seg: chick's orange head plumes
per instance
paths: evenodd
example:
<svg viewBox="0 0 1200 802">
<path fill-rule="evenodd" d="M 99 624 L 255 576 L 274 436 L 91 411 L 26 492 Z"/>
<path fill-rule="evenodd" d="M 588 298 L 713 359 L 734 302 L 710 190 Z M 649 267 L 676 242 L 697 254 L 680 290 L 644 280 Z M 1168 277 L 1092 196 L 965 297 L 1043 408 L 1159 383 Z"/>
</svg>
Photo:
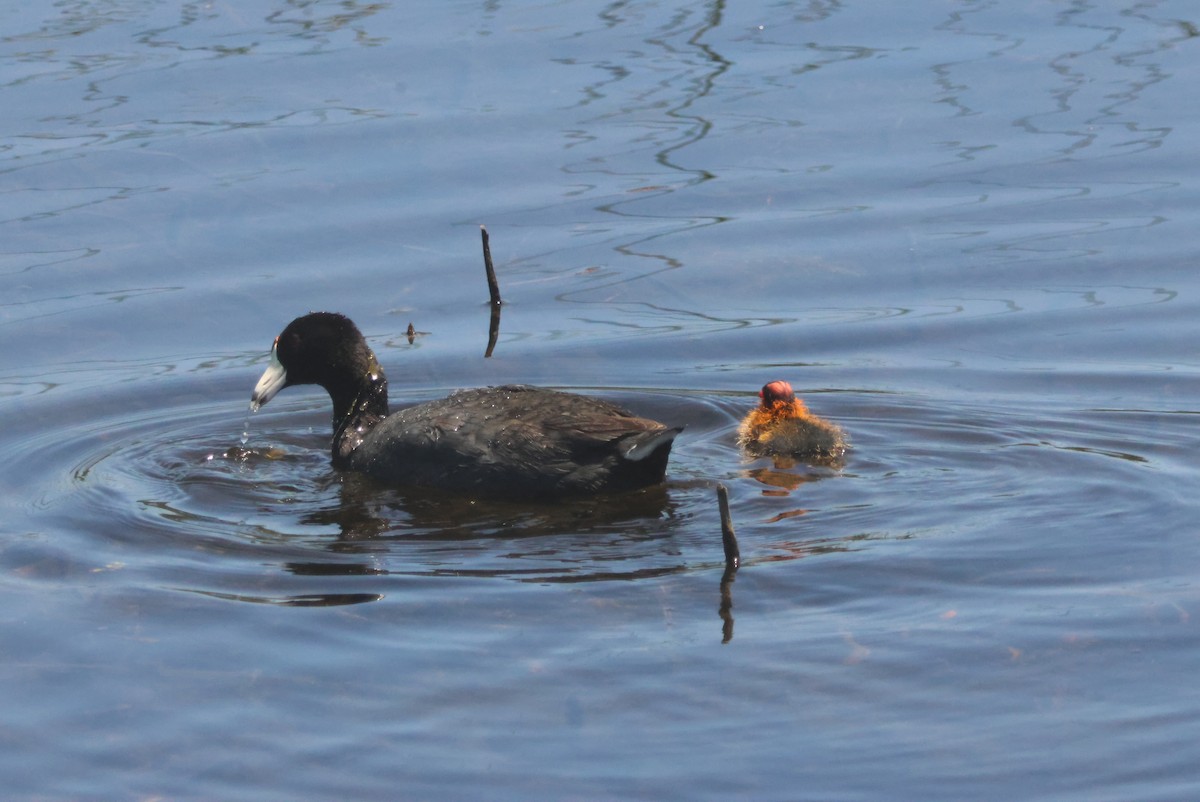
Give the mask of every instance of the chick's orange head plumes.
<svg viewBox="0 0 1200 802">
<path fill-rule="evenodd" d="M 758 411 L 765 413 L 770 417 L 793 416 L 804 416 L 809 413 L 803 402 L 796 398 L 793 388 L 787 381 L 777 380 L 764 385 L 758 394 L 762 400 Z"/>
<path fill-rule="evenodd" d="M 793 389 L 788 382 L 782 380 L 778 380 L 769 383 L 763 386 L 759 393 L 763 406 L 768 407 L 780 402 L 791 402 L 796 400 Z"/>
</svg>

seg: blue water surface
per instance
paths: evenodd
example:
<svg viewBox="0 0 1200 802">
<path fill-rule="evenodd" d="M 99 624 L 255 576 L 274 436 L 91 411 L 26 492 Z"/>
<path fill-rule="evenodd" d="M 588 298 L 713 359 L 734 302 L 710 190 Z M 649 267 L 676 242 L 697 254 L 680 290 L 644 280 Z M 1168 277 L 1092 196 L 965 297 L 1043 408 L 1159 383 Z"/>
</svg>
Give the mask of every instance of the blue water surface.
<svg viewBox="0 0 1200 802">
<path fill-rule="evenodd" d="M 1200 795 L 1197 632 L 1200 276 L 1197 265 L 1200 15 L 1182 0 L 1143 2 L 562 2 L 536 3 L 116 2 L 0 5 L 0 156 L 0 584 L 0 769 L 7 799 L 911 799 L 1180 800 Z M 537 506 L 381 488 L 329 467 L 329 399 L 313 388 L 290 389 L 253 417 L 246 406 L 275 334 L 309 309 L 340 310 L 359 323 L 389 374 L 394 405 L 436 398 L 456 388 L 519 381 L 592 393 L 685 429 L 663 489 Z M 844 426 L 853 446 L 843 466 L 788 465 L 739 455 L 733 433 L 762 383 L 786 378 L 814 410 Z M 487 225 L 505 302 L 492 356 L 478 226 Z M 744 562 L 725 573 L 715 487 L 727 486 Z"/>
</svg>

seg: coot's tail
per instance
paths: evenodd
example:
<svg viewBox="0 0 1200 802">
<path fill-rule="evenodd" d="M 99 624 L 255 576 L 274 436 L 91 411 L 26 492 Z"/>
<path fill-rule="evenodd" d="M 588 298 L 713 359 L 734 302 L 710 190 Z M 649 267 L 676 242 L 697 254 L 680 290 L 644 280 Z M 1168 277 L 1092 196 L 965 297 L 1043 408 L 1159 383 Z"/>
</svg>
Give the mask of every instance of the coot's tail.
<svg viewBox="0 0 1200 802">
<path fill-rule="evenodd" d="M 624 447 L 623 458 L 632 462 L 641 462 L 661 458 L 664 470 L 674 438 L 685 428 L 681 426 L 653 431 L 639 433 L 631 436 L 622 443 Z"/>
<path fill-rule="evenodd" d="M 676 427 L 635 433 L 622 439 L 620 446 L 620 460 L 609 474 L 607 484 L 609 490 L 624 490 L 660 484 L 664 481 L 668 461 L 674 440 L 684 427 Z"/>
</svg>

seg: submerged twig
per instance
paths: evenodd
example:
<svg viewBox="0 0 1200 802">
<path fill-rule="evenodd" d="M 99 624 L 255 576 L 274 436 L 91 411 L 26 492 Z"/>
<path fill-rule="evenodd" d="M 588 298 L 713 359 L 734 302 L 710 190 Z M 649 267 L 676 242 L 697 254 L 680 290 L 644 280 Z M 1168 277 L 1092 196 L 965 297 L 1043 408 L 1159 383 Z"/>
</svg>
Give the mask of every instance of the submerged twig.
<svg viewBox="0 0 1200 802">
<path fill-rule="evenodd" d="M 717 495 L 721 521 L 722 539 L 725 558 L 725 567 L 720 584 L 720 596 L 719 615 L 722 620 L 722 644 L 732 641 L 734 629 L 732 586 L 740 561 L 740 551 L 733 525 L 729 507 L 728 492 L 723 484 L 717 483 Z"/>
<path fill-rule="evenodd" d="M 500 314 L 501 306 L 494 303 L 491 307 L 488 342 L 485 352 L 485 358 L 490 358 L 493 354 L 494 349 L 498 340 L 500 321 Z"/>
<path fill-rule="evenodd" d="M 717 612 L 722 621 L 722 644 L 728 643 L 732 640 L 734 633 L 734 618 L 732 612 L 733 608 L 732 587 L 736 574 L 736 565 L 731 564 L 726 566 L 720 582 L 720 604 Z"/>
</svg>

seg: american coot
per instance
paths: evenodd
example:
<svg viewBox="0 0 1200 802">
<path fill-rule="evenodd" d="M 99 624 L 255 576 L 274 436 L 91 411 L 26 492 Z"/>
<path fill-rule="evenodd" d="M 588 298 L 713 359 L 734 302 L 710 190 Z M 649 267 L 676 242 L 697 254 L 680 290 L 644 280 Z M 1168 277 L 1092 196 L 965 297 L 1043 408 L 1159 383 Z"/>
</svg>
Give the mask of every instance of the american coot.
<svg viewBox="0 0 1200 802">
<path fill-rule="evenodd" d="M 556 496 L 632 489 L 662 483 L 673 441 L 683 427 L 673 428 L 632 414 L 608 402 L 579 395 L 520 385 L 464 390 L 441 399 L 388 414 L 387 381 L 379 363 L 355 324 L 341 314 L 317 312 L 296 319 L 274 340 L 270 364 L 254 388 L 250 408 L 256 410 L 289 385 L 318 384 L 328 392 L 333 403 L 333 466 L 361 472 L 390 484 L 477 492 L 489 495 Z"/>
<path fill-rule="evenodd" d="M 760 392 L 761 404 L 748 414 L 740 425 L 738 439 L 740 445 L 750 456 L 770 456 L 808 458 L 835 462 L 844 455 L 846 445 L 843 432 L 839 427 L 810 413 L 802 401 L 797 399 L 790 384 L 785 381 L 774 381 L 765 385 Z"/>
</svg>

